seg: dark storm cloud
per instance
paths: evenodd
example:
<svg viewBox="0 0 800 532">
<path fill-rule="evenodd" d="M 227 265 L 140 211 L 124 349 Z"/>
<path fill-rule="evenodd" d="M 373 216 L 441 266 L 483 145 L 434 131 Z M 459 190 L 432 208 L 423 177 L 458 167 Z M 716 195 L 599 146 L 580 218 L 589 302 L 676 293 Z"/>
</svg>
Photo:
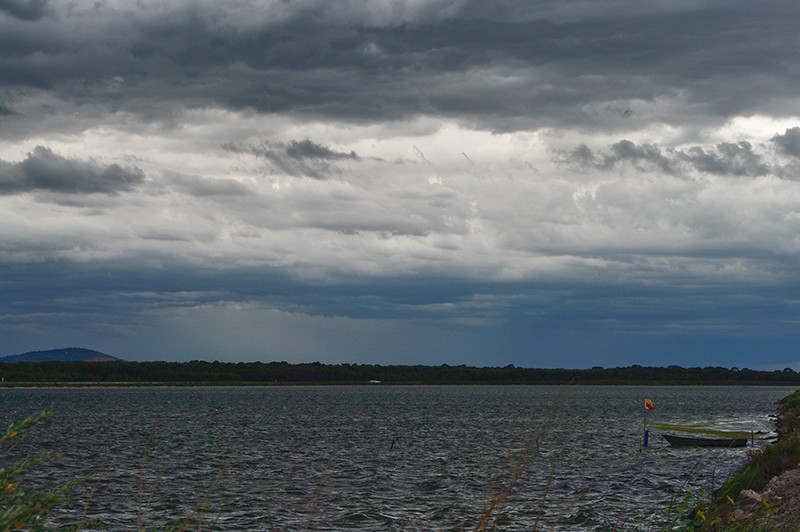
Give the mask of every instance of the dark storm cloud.
<svg viewBox="0 0 800 532">
<path fill-rule="evenodd" d="M 781 152 L 791 156 L 800 158 L 800 127 L 794 127 L 786 130 L 783 135 L 779 134 L 775 135 L 772 140 Z"/>
<path fill-rule="evenodd" d="M 628 140 L 622 140 L 612 145 L 609 152 L 597 154 L 583 143 L 569 153 L 559 155 L 559 162 L 575 167 L 585 169 L 591 168 L 603 170 L 609 170 L 621 164 L 626 163 L 639 168 L 643 167 L 656 168 L 668 173 L 674 173 L 675 159 L 664 155 L 660 147 L 652 144 L 646 144 L 638 145 Z"/>
<path fill-rule="evenodd" d="M 762 156 L 754 152 L 751 143 L 744 141 L 736 143 L 721 143 L 716 146 L 716 150 L 705 150 L 699 147 L 694 147 L 684 152 L 678 152 L 677 157 L 687 162 L 699 171 L 719 175 L 744 176 L 763 176 L 771 171 L 770 166 L 763 161 Z"/>
<path fill-rule="evenodd" d="M 144 181 L 144 174 L 140 169 L 133 167 L 123 167 L 117 164 L 103 165 L 92 160 L 86 161 L 64 157 L 43 146 L 37 146 L 24 160 L 18 163 L 0 162 L 0 194 L 13 194 L 40 190 L 68 194 L 81 194 L 92 193 L 113 194 L 131 189 Z"/>
<path fill-rule="evenodd" d="M 643 120 L 628 104 L 674 99 L 693 106 L 692 112 L 664 113 L 657 119 L 675 122 L 751 112 L 800 111 L 794 102 L 796 81 L 792 68 L 796 18 L 786 1 L 757 6 L 743 2 L 711 2 L 700 8 L 645 10 L 639 3 L 615 2 L 598 11 L 547 3 L 533 9 L 524 2 L 508 2 L 494 14 L 481 19 L 486 8 L 474 2 L 435 16 L 409 20 L 367 20 L 351 5 L 339 11 L 311 13 L 301 8 L 284 17 L 241 28 L 212 23 L 216 13 L 210 5 L 181 7 L 156 17 L 140 16 L 125 23 L 123 14 L 101 8 L 83 20 L 60 14 L 61 30 L 11 31 L 1 38 L 0 77 L 7 85 L 49 87 L 63 99 L 128 110 L 153 118 L 168 107 L 217 105 L 232 108 L 359 120 L 396 119 L 431 113 L 500 128 L 537 127 L 561 123 L 582 124 L 584 128 L 614 119 L 627 123 Z M 108 80 L 124 76 L 120 85 L 109 89 Z M 80 25 L 95 24 L 87 36 Z"/>
<path fill-rule="evenodd" d="M 269 270 L 241 268 L 206 269 L 173 261 L 164 261 L 156 268 L 113 262 L 100 265 L 94 263 L 76 264 L 70 261 L 53 260 L 34 264 L 0 263 L 0 325 L 14 315 L 24 317 L 41 313 L 62 314 L 89 314 L 106 313 L 115 320 L 112 315 L 130 315 L 155 308 L 190 308 L 218 302 L 239 303 L 254 300 L 268 302 L 272 307 L 287 312 L 327 317 L 344 316 L 351 318 L 413 318 L 419 310 L 435 305 L 454 305 L 442 318 L 460 315 L 459 305 L 468 303 L 482 291 L 499 289 L 454 278 L 424 279 L 400 278 L 381 283 L 355 281 L 341 285 L 311 284 L 295 279 L 290 271 L 274 268 Z M 487 315 L 509 311 L 505 297 L 512 298 L 521 286 L 509 285 L 498 290 L 505 296 L 481 306 L 482 312 Z"/>
<path fill-rule="evenodd" d="M 513 362 L 535 367 L 537 360 L 525 358 L 532 345 L 553 356 L 546 366 L 569 367 L 636 363 L 643 350 L 650 356 L 658 354 L 665 363 L 696 364 L 686 346 L 708 342 L 721 352 L 717 357 L 703 349 L 704 361 L 719 360 L 742 366 L 741 352 L 734 357 L 713 339 L 722 330 L 738 341 L 798 336 L 775 325 L 797 314 L 792 300 L 779 293 L 787 288 L 730 291 L 726 287 L 653 285 L 648 287 L 585 285 L 550 283 L 468 283 L 456 278 L 398 278 L 382 283 L 362 282 L 343 285 L 311 284 L 295 281 L 288 272 L 239 269 L 203 269 L 176 262 L 150 268 L 127 264 L 76 264 L 65 260 L 28 264 L 0 264 L 0 331 L 35 330 L 56 338 L 56 331 L 74 329 L 78 322 L 92 326 L 83 330 L 83 338 L 124 338 L 132 331 L 155 330 L 154 313 L 209 308 L 224 303 L 260 302 L 291 315 L 308 315 L 329 319 L 333 317 L 415 320 L 439 327 L 447 339 L 448 358 L 442 359 L 423 344 L 415 348 L 429 358 L 427 363 L 458 362 L 471 347 L 451 342 L 456 333 L 469 333 L 485 352 L 506 352 L 505 357 L 479 359 L 482 366 Z M 489 335 L 458 320 L 475 317 L 507 319 L 506 324 Z M 359 341 L 343 351 L 341 362 L 364 356 L 365 345 Z M 191 358 L 220 359 L 220 352 L 191 352 Z M 725 317 L 709 319 L 708 307 L 726 307 Z M 613 353 L 604 342 L 593 346 L 592 342 L 618 335 Z M 654 351 L 646 339 L 654 336 L 662 347 Z M 328 347 L 306 356 L 326 356 Z M 642 306 L 643 298 L 660 304 Z M 671 334 L 681 329 L 681 343 Z M 577 338 L 584 338 L 575 346 L 564 348 Z M 282 359 L 281 353 L 267 350 Z M 242 357 L 241 352 L 226 356 Z M 150 357 L 162 355 L 156 350 Z"/>
<path fill-rule="evenodd" d="M 778 170 L 765 161 L 763 155 L 755 151 L 751 143 L 744 141 L 733 143 L 720 143 L 711 148 L 696 146 L 683 150 L 670 148 L 663 150 L 657 145 L 647 143 L 638 145 L 629 140 L 623 140 L 612 145 L 607 153 L 596 154 L 587 145 L 580 145 L 568 154 L 562 154 L 561 162 L 577 167 L 607 170 L 626 164 L 638 169 L 656 169 L 667 174 L 677 175 L 690 170 L 716 175 L 731 176 L 762 176 Z"/>
<path fill-rule="evenodd" d="M 249 145 L 241 146 L 234 143 L 226 143 L 222 145 L 223 149 L 236 153 L 247 153 L 265 161 L 272 171 L 284 173 L 293 176 L 304 176 L 321 180 L 328 179 L 341 173 L 340 169 L 332 162 L 349 160 L 356 161 L 360 160 L 359 156 L 353 151 L 347 152 L 339 152 L 307 139 L 301 141 L 279 142 L 265 142 L 259 145 Z"/>
<path fill-rule="evenodd" d="M 24 20 L 31 21 L 36 20 L 44 16 L 46 6 L 49 0 L 0 0 L 0 12 L 4 12 L 14 17 Z"/>
</svg>

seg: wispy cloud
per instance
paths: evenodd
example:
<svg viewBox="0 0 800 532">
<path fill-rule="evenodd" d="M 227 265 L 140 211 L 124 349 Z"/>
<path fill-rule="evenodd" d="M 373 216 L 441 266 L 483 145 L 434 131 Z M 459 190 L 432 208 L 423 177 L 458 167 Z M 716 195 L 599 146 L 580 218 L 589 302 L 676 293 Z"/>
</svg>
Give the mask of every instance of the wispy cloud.
<svg viewBox="0 0 800 532">
<path fill-rule="evenodd" d="M 254 145 L 239 145 L 229 142 L 222 145 L 223 149 L 237 153 L 247 153 L 265 161 L 270 171 L 295 176 L 303 176 L 318 179 L 327 179 L 340 175 L 341 171 L 335 163 L 337 161 L 359 161 L 359 157 L 354 151 L 346 152 L 335 151 L 325 146 L 315 143 L 308 139 L 300 141 L 293 140 L 289 142 L 269 141 Z"/>
</svg>

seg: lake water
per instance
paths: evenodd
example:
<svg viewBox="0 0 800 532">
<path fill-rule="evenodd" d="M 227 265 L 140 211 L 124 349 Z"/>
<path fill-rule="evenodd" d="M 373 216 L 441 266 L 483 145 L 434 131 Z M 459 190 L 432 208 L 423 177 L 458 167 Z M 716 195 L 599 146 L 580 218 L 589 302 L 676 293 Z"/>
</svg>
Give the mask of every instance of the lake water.
<svg viewBox="0 0 800 532">
<path fill-rule="evenodd" d="M 493 490 L 502 489 L 514 468 L 520 474 L 515 486 L 496 512 L 499 530 L 559 530 L 656 530 L 672 521 L 664 510 L 690 493 L 701 495 L 718 486 L 747 459 L 746 449 L 672 449 L 655 433 L 648 449 L 641 449 L 644 397 L 652 398 L 656 407 L 649 422 L 705 424 L 721 428 L 773 431 L 776 402 L 796 389 L 783 387 L 587 387 L 581 386 L 331 387 L 43 389 L 0 389 L 0 420 L 6 424 L 45 409 L 54 411 L 56 419 L 36 428 L 10 458 L 46 450 L 60 452 L 64 459 L 39 466 L 30 481 L 47 487 L 88 474 L 91 479 L 73 493 L 73 502 L 58 511 L 52 524 L 74 523 L 84 515 L 113 529 L 158 528 L 194 513 L 202 517 L 204 530 L 473 530 Z"/>
</svg>

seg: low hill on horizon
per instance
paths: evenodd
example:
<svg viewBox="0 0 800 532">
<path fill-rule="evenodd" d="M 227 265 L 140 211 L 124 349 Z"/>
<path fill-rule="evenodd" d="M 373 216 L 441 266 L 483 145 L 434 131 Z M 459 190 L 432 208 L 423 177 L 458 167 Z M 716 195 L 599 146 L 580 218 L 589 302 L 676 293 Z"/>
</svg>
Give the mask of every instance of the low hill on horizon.
<svg viewBox="0 0 800 532">
<path fill-rule="evenodd" d="M 122 359 L 97 351 L 89 349 L 73 347 L 48 350 L 27 352 L 22 354 L 0 357 L 0 363 L 7 362 L 42 362 L 51 361 L 74 362 L 101 362 L 122 361 Z"/>
</svg>

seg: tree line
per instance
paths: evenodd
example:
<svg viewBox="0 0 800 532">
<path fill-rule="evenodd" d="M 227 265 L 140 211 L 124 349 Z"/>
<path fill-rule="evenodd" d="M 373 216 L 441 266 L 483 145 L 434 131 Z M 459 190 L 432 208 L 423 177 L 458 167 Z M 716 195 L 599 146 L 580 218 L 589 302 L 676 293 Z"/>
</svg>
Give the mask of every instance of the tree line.
<svg viewBox="0 0 800 532">
<path fill-rule="evenodd" d="M 464 365 L 401 365 L 343 364 L 268 362 L 243 362 L 237 363 L 197 361 L 186 362 L 30 362 L 0 363 L 0 377 L 6 386 L 24 383 L 38 384 L 51 383 L 144 384 L 153 383 L 176 384 L 259 384 L 510 384 L 769 384 L 800 385 L 800 374 L 790 368 L 771 371 L 716 367 L 649 367 L 636 365 L 616 368 L 566 369 L 523 368 L 512 365 L 501 367 L 472 367 Z"/>
</svg>

